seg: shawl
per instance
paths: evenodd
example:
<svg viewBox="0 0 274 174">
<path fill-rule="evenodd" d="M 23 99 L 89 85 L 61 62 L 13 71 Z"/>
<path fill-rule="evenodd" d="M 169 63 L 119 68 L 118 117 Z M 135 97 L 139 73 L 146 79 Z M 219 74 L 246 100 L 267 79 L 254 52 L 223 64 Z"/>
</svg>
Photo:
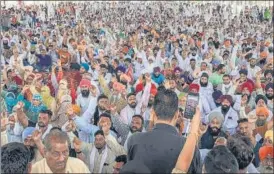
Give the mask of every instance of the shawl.
<svg viewBox="0 0 274 174">
<path fill-rule="evenodd" d="M 41 92 L 42 100 L 46 107 L 50 108 L 52 103 L 55 99 L 50 95 L 50 90 L 48 86 L 43 86 L 41 90 Z"/>
<path fill-rule="evenodd" d="M 39 113 L 41 110 L 45 110 L 47 107 L 43 104 L 41 103 L 40 105 L 36 106 L 35 106 L 32 104 L 31 104 L 29 109 L 26 114 L 30 120 L 34 122 L 35 123 L 37 122 Z"/>
<path fill-rule="evenodd" d="M 90 156 L 90 171 L 93 173 L 95 173 L 94 170 L 95 159 L 96 155 L 96 151 L 98 151 L 96 147 L 94 146 L 93 146 Z M 107 158 L 108 151 L 108 147 L 106 145 L 105 148 L 102 153 L 103 153 L 102 158 L 100 162 L 100 167 L 98 173 L 102 173 L 102 170 L 105 162 Z"/>
<path fill-rule="evenodd" d="M 60 104 L 57 109 L 57 114 L 52 118 L 52 122 L 53 126 L 57 126 L 61 127 L 65 124 L 68 119 L 66 115 L 68 108 L 72 107 L 71 106 L 72 99 L 71 99 L 70 95 L 66 95 L 62 96 L 62 97 L 60 101 Z"/>
<path fill-rule="evenodd" d="M 15 94 L 11 92 L 8 92 L 5 97 L 5 102 L 8 113 L 12 113 L 12 111 L 13 107 L 17 104 L 17 100 Z"/>
<path fill-rule="evenodd" d="M 35 123 L 37 122 L 39 113 L 42 110 L 48 109 L 47 108 L 42 102 L 42 97 L 38 94 L 37 94 L 32 97 L 36 97 L 34 98 L 40 102 L 41 103 L 37 106 L 34 106 L 32 102 L 27 112 L 27 115 L 29 119 Z"/>
</svg>

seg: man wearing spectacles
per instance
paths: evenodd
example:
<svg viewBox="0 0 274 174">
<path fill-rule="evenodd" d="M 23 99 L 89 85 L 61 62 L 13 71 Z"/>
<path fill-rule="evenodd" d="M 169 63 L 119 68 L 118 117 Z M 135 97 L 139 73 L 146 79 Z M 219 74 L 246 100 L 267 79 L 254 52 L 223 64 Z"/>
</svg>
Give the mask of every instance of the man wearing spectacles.
<svg viewBox="0 0 274 174">
<path fill-rule="evenodd" d="M 68 135 L 64 132 L 61 131 L 57 129 L 50 131 L 50 133 L 46 136 L 44 140 L 45 152 L 45 158 L 38 162 L 34 164 L 31 172 L 34 173 L 90 173 L 90 172 L 86 165 L 80 160 L 76 158 L 69 157 L 69 143 L 70 141 Z"/>
</svg>

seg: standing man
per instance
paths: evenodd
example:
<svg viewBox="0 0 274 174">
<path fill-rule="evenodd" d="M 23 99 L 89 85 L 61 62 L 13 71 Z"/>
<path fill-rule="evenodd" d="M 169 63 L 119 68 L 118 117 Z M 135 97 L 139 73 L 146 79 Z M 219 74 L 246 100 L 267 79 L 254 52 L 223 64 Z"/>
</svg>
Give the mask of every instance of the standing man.
<svg viewBox="0 0 274 174">
<path fill-rule="evenodd" d="M 176 163 L 181 150 L 184 146 L 185 140 L 184 138 L 179 136 L 177 131 L 175 127 L 176 122 L 179 115 L 178 108 L 178 98 L 175 92 L 168 90 L 164 89 L 159 91 L 155 98 L 155 100 L 151 117 L 155 117 L 157 120 L 154 128 L 152 131 L 144 133 L 138 133 L 131 136 L 128 141 L 128 161 L 136 160 L 136 159 L 140 160 L 150 169 L 151 173 L 170 173 L 174 167 Z M 196 149 L 192 163 L 188 172 L 191 173 L 201 173 L 201 168 L 200 153 Z"/>
</svg>

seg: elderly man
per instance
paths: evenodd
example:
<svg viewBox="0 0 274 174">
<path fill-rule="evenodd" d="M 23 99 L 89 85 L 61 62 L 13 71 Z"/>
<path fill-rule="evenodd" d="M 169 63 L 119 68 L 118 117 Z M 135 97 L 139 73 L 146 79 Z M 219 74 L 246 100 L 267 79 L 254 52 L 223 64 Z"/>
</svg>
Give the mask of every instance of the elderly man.
<svg viewBox="0 0 274 174">
<path fill-rule="evenodd" d="M 221 112 L 224 117 L 224 122 L 222 128 L 223 131 L 232 135 L 235 133 L 236 133 L 236 128 L 238 124 L 237 123 L 239 117 L 237 112 L 233 109 L 231 105 L 233 104 L 233 100 L 231 96 L 229 95 L 224 95 L 222 96 L 221 97 L 221 106 L 217 108 L 212 111 L 211 112 L 211 113 L 216 111 Z M 209 115 L 206 116 L 207 123 L 209 123 Z"/>
<path fill-rule="evenodd" d="M 210 113 L 208 117 L 209 121 L 209 125 L 207 130 L 203 136 L 201 137 L 200 144 L 200 149 L 212 149 L 214 145 L 216 140 L 220 137 L 224 137 L 227 138 L 227 135 L 221 129 L 222 125 L 224 121 L 224 117 L 221 112 L 217 111 L 213 111 L 215 112 Z"/>
<path fill-rule="evenodd" d="M 24 145 L 28 148 L 31 155 L 32 161 L 31 163 L 33 164 L 43 159 L 44 151 L 44 145 L 42 144 L 41 137 L 41 132 L 35 132 L 35 128 L 33 127 L 28 127 L 26 128 L 25 128 L 22 134 L 22 137 Z"/>
<path fill-rule="evenodd" d="M 271 146 L 265 146 L 261 147 L 259 151 L 259 155 L 261 162 L 261 164 L 259 168 L 257 169 L 261 172 L 259 173 L 272 173 L 274 172 L 273 167 L 273 155 L 274 157 L 273 145 Z"/>
<path fill-rule="evenodd" d="M 34 164 L 31 172 L 34 173 L 90 173 L 90 172 L 86 165 L 81 160 L 74 158 L 69 157 L 69 140 L 68 134 L 57 129 L 54 130 L 53 130 L 46 136 L 45 141 L 45 158 Z"/>
<path fill-rule="evenodd" d="M 254 135 L 258 134 L 262 137 L 263 137 L 266 131 L 273 126 L 273 119 L 267 122 L 269 115 L 268 109 L 265 107 L 257 107 L 256 110 L 256 115 L 251 115 L 248 119 L 251 124 L 251 129 L 252 127 L 253 133 Z"/>
</svg>

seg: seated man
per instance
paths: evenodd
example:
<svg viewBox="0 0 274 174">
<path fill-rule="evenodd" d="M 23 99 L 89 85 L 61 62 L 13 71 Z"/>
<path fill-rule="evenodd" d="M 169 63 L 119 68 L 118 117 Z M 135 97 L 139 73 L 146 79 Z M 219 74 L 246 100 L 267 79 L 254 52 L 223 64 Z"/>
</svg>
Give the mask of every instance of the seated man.
<svg viewBox="0 0 274 174">
<path fill-rule="evenodd" d="M 272 173 L 274 172 L 273 169 L 273 158 L 274 154 L 273 151 L 273 146 L 264 146 L 260 148 L 259 155 L 261 162 L 260 167 L 258 169 L 260 173 Z"/>
<path fill-rule="evenodd" d="M 46 136 L 44 141 L 45 151 L 45 158 L 34 164 L 31 172 L 34 173 L 90 173 L 90 172 L 86 165 L 80 160 L 76 158 L 69 157 L 69 143 L 70 141 L 68 136 L 66 132 L 63 132 L 58 129 L 54 129 Z"/>
<path fill-rule="evenodd" d="M 216 111 L 209 114 L 209 125 L 207 130 L 203 136 L 201 137 L 200 144 L 200 149 L 212 149 L 214 145 L 217 138 L 219 137 L 223 137 L 227 138 L 227 135 L 221 129 L 222 125 L 224 121 L 224 118 L 221 112 Z"/>
<path fill-rule="evenodd" d="M 221 105 L 222 106 L 218 107 L 212 111 L 211 112 L 211 113 L 216 111 L 221 112 L 224 118 L 224 122 L 222 128 L 222 130 L 231 135 L 232 135 L 237 132 L 236 131 L 236 130 L 238 123 L 237 123 L 239 115 L 238 114 L 232 107 L 233 101 L 232 97 L 229 95 L 222 95 L 220 99 L 221 101 Z M 206 118 L 207 122 L 209 122 L 209 115 L 207 115 Z"/>
<path fill-rule="evenodd" d="M 30 173 L 31 171 L 31 160 L 32 162 L 31 155 L 28 149 L 24 144 L 16 142 L 11 142 L 13 143 L 9 143 L 1 147 L 1 173 Z"/>
<path fill-rule="evenodd" d="M 103 130 L 98 130 L 94 135 L 95 139 L 94 143 L 90 144 L 82 142 L 76 138 L 74 139 L 73 143 L 76 153 L 78 154 L 78 158 L 82 159 L 89 168 L 89 170 L 93 173 L 111 173 L 113 172 L 113 168 L 111 165 L 115 160 L 117 156 L 126 154 L 126 152 L 122 146 L 112 143 L 113 142 L 109 139 L 110 138 L 105 136 L 105 132 L 101 131 Z"/>
<path fill-rule="evenodd" d="M 86 121 L 83 117 L 80 117 L 74 114 L 73 108 L 69 108 L 68 113 L 67 113 L 70 120 L 73 120 L 77 128 L 78 129 L 84 132 L 89 135 L 89 139 L 85 142 L 89 143 L 93 143 L 95 140 L 94 133 L 99 130 L 101 129 L 101 131 L 103 127 L 102 127 L 104 123 L 107 123 L 110 129 L 110 128 L 112 124 L 111 117 L 110 115 L 106 113 L 102 113 L 99 118 L 98 126 L 93 125 L 87 122 Z M 113 142 L 114 143 L 118 143 L 117 140 L 117 135 L 113 131 L 109 130 L 108 131 L 106 136 L 110 138 Z"/>
<path fill-rule="evenodd" d="M 238 173 L 239 171 L 239 166 L 237 160 L 233 154 L 227 149 L 227 147 L 221 145 L 215 147 L 209 152 L 205 158 L 204 162 L 203 173 Z"/>
</svg>

